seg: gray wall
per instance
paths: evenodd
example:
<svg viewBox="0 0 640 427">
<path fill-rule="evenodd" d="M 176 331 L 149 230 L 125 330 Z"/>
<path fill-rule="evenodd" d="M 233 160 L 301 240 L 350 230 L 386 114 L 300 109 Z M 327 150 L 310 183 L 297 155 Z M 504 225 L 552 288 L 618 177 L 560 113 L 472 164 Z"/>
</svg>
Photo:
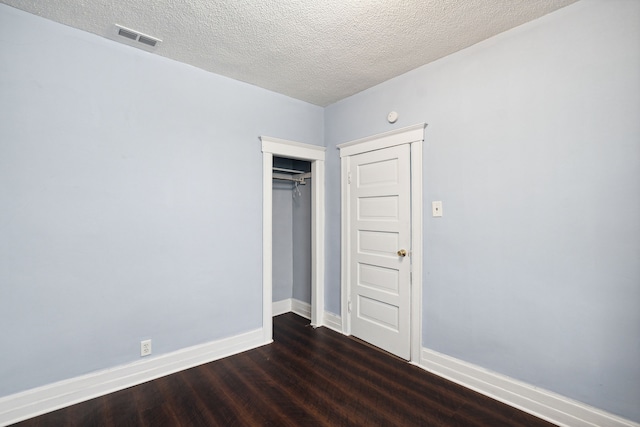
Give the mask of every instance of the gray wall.
<svg viewBox="0 0 640 427">
<path fill-rule="evenodd" d="M 0 5 L 0 379 L 0 396 L 139 359 L 139 340 L 152 338 L 154 356 L 262 327 L 262 159 L 259 134 L 323 145 L 323 109 L 157 56 Z"/>
<path fill-rule="evenodd" d="M 298 186 L 300 194 L 293 198 L 293 213 L 292 217 L 293 241 L 293 281 L 292 298 L 311 304 L 311 199 L 313 180 L 309 179 L 305 185 Z"/>
<path fill-rule="evenodd" d="M 338 143 L 421 122 L 427 122 L 424 156 L 424 259 L 423 346 L 633 419 L 640 422 L 640 163 L 640 2 L 633 0 L 591 1 L 585 0 L 341 101 L 325 109 L 325 129 L 327 145 L 327 310 L 340 314 L 339 234 L 340 202 Z M 443 218 L 429 216 L 431 200 L 443 200 Z M 386 115 L 394 109 L 401 116 L 395 126 L 386 123 Z"/>
<path fill-rule="evenodd" d="M 307 180 L 307 184 L 298 186 L 300 193 L 293 197 L 294 191 L 292 182 L 274 180 L 273 187 L 273 302 L 291 298 L 311 304 L 311 180 Z"/>
<path fill-rule="evenodd" d="M 274 180 L 273 183 L 272 203 L 273 207 L 272 234 L 272 255 L 273 259 L 272 298 L 274 302 L 292 298 L 293 291 L 293 202 L 291 186 L 291 182 Z"/>
</svg>

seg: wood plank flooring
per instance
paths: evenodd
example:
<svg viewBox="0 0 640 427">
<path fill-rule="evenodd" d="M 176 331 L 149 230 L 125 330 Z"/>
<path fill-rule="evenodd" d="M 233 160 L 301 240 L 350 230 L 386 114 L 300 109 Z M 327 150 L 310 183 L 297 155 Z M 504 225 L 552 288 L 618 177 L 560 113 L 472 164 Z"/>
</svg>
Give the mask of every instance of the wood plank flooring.
<svg viewBox="0 0 640 427">
<path fill-rule="evenodd" d="M 549 423 L 436 376 L 358 341 L 325 328 L 312 329 L 306 320 L 290 312 L 274 318 L 274 343 L 266 346 L 203 365 L 15 424 L 21 427 L 52 426 L 456 426 L 507 426 L 548 427 Z"/>
</svg>

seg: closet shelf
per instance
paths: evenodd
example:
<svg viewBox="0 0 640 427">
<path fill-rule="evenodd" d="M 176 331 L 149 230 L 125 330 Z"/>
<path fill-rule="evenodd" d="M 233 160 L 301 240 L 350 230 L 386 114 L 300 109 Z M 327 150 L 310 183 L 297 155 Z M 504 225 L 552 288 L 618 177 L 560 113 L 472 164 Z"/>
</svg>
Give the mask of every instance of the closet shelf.
<svg viewBox="0 0 640 427">
<path fill-rule="evenodd" d="M 279 172 L 291 174 L 303 174 L 307 172 L 303 171 L 302 171 L 290 169 L 275 167 L 273 167 L 273 171 L 275 172 Z"/>
<path fill-rule="evenodd" d="M 297 182 L 298 183 L 304 185 L 306 184 L 306 179 L 312 178 L 311 177 L 311 173 L 304 173 L 304 172 L 296 175 L 292 175 L 274 172 L 273 175 L 273 179 L 289 181 Z"/>
</svg>

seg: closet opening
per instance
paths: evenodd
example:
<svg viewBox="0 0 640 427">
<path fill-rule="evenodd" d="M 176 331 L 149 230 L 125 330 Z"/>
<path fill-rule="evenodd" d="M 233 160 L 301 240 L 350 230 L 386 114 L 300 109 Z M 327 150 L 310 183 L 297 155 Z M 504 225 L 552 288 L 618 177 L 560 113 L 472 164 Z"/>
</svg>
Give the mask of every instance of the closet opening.
<svg viewBox="0 0 640 427">
<path fill-rule="evenodd" d="M 273 218 L 272 243 L 273 257 L 272 288 L 273 316 L 288 312 L 292 312 L 311 320 L 311 282 L 312 278 L 311 267 L 311 199 L 313 182 L 310 161 L 273 156 Z"/>
<path fill-rule="evenodd" d="M 288 186 L 287 193 L 276 194 L 275 197 L 286 196 L 291 204 L 291 266 L 294 266 L 293 251 L 293 215 L 294 203 L 302 205 L 307 190 L 310 195 L 310 203 L 311 257 L 297 258 L 304 252 L 296 253 L 296 277 L 308 277 L 308 269 L 303 265 L 310 262 L 311 281 L 310 304 L 295 305 L 297 300 L 305 303 L 307 288 L 294 291 L 293 284 L 293 268 L 291 272 L 292 287 L 291 292 L 292 306 L 290 311 L 304 308 L 310 311 L 311 326 L 323 326 L 328 320 L 333 327 L 342 326 L 331 317 L 325 319 L 324 306 L 324 280 L 325 258 L 324 251 L 325 233 L 324 229 L 325 219 L 325 183 L 325 147 L 268 137 L 261 136 L 263 159 L 263 306 L 263 316 L 262 327 L 265 344 L 272 342 L 274 303 L 288 299 L 288 289 L 281 294 L 281 289 L 277 289 L 275 296 L 273 291 L 274 267 L 280 269 L 282 265 L 274 259 L 281 255 L 275 253 L 274 238 L 277 246 L 280 235 L 275 236 L 281 224 L 275 222 L 281 219 L 274 216 L 274 184 L 274 167 L 278 168 L 275 173 L 284 175 L 277 180 Z M 295 223 L 302 228 L 309 229 L 302 220 Z M 276 304 L 276 309 L 280 310 L 283 306 Z M 282 158 L 274 163 L 274 158 Z"/>
</svg>

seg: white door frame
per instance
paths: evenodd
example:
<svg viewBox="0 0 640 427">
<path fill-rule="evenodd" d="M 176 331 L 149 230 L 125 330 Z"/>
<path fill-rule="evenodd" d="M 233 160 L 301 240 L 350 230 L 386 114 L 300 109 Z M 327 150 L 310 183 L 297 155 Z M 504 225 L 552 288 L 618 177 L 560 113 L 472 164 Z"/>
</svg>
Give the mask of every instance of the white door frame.
<svg viewBox="0 0 640 427">
<path fill-rule="evenodd" d="M 411 265 L 411 313 L 410 317 L 411 325 L 411 362 L 419 365 L 421 352 L 422 310 L 423 226 L 422 151 L 422 145 L 424 138 L 425 123 L 415 125 L 344 143 L 337 146 L 340 150 L 341 164 L 341 224 L 342 228 L 341 237 L 341 304 L 342 326 L 343 332 L 347 335 L 351 335 L 351 328 L 348 303 L 350 292 L 350 266 L 351 256 L 349 243 L 350 227 L 349 221 L 350 215 L 349 208 L 348 161 L 350 156 L 370 151 L 382 149 L 398 145 L 410 144 L 411 150 Z"/>
<path fill-rule="evenodd" d="M 273 336 L 272 311 L 273 251 L 273 189 L 272 185 L 273 161 L 274 156 L 303 160 L 311 162 L 312 185 L 311 218 L 311 266 L 312 271 L 311 296 L 311 324 L 316 327 L 322 326 L 324 309 L 324 270 L 325 262 L 324 257 L 325 201 L 325 154 L 326 148 L 282 139 L 261 136 L 263 157 L 263 331 L 265 343 L 272 342 Z"/>
</svg>

